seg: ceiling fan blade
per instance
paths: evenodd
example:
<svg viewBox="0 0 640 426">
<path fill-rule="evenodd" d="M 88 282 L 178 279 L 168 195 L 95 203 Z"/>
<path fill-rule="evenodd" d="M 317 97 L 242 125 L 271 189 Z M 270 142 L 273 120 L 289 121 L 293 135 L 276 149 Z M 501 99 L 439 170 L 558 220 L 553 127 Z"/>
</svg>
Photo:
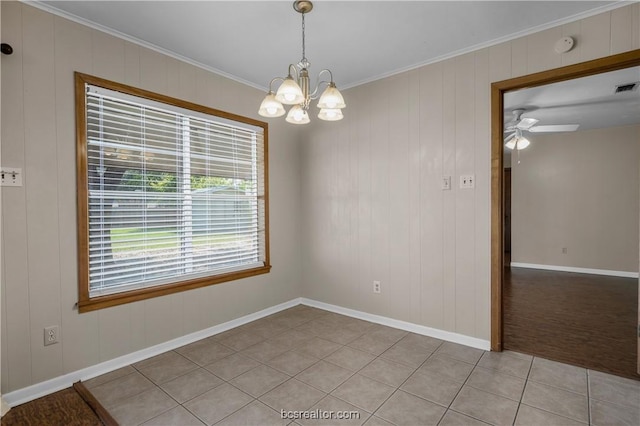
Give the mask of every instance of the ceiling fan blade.
<svg viewBox="0 0 640 426">
<path fill-rule="evenodd" d="M 529 129 L 537 123 L 540 121 L 538 119 L 530 118 L 523 118 L 516 124 L 518 125 L 514 126 L 522 130 L 527 130 Z"/>
<path fill-rule="evenodd" d="M 533 133 L 554 132 L 570 132 L 575 131 L 579 128 L 579 124 L 567 124 L 565 125 L 547 125 L 535 126 L 528 129 L 528 131 Z"/>
</svg>

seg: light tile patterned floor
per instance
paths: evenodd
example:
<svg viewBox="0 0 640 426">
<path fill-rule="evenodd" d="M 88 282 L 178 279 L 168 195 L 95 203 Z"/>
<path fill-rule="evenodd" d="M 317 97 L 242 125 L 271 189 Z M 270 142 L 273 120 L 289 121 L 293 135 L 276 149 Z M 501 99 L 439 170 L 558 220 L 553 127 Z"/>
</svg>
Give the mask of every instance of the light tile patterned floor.
<svg viewBox="0 0 640 426">
<path fill-rule="evenodd" d="M 640 425 L 640 382 L 512 352 L 488 352 L 415 334 L 305 306 L 299 305 L 293 308 L 87 381 L 85 385 L 122 425 L 315 425 L 319 424 L 346 425 L 561 425 Z M 294 423 L 281 417 L 280 410 L 356 411 L 360 418 L 348 420 L 297 419 Z"/>
</svg>

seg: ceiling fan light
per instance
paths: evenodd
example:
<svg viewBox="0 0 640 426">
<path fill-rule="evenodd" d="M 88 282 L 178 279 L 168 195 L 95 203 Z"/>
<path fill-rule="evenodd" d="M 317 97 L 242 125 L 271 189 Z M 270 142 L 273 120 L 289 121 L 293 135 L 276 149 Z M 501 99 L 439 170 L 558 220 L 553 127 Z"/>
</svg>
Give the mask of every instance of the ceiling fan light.
<svg viewBox="0 0 640 426">
<path fill-rule="evenodd" d="M 293 124 L 306 124 L 310 122 L 310 120 L 307 111 L 303 109 L 300 105 L 295 105 L 290 109 L 288 115 L 287 113 L 286 121 Z"/>
<path fill-rule="evenodd" d="M 322 120 L 329 121 L 338 121 L 344 118 L 341 109 L 337 108 L 335 109 L 321 109 L 318 115 L 318 118 Z"/>
<path fill-rule="evenodd" d="M 323 109 L 340 109 L 346 107 L 343 97 L 337 88 L 335 83 L 331 82 L 322 94 L 318 102 L 318 108 Z"/>
<path fill-rule="evenodd" d="M 515 148 L 516 140 L 516 134 L 514 133 L 505 138 L 505 147 L 512 150 Z"/>
<path fill-rule="evenodd" d="M 301 89 L 297 82 L 289 75 L 283 82 L 278 89 L 276 94 L 275 99 L 281 103 L 287 105 L 294 105 L 299 104 L 303 102 L 305 98 Z"/>
<path fill-rule="evenodd" d="M 280 102 L 276 100 L 274 93 L 271 90 L 266 96 L 262 102 L 258 111 L 260 116 L 267 117 L 279 117 L 284 115 L 286 111 L 283 106 Z"/>
<path fill-rule="evenodd" d="M 530 145 L 530 141 L 524 137 L 518 137 L 520 138 L 515 138 L 517 139 L 517 143 L 515 144 L 518 150 L 521 150 L 526 148 Z"/>
</svg>

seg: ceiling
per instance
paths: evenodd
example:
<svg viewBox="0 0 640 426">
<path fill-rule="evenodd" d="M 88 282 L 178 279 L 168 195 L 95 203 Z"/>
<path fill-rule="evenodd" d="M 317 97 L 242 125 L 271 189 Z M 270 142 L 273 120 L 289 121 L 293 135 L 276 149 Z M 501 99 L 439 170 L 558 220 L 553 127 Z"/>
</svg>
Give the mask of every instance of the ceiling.
<svg viewBox="0 0 640 426">
<path fill-rule="evenodd" d="M 476 49 L 621 6 L 630 2 L 602 1 L 341 1 L 316 0 L 312 12 L 306 15 L 306 54 L 312 65 L 310 69 L 312 82 L 320 69 L 330 68 L 340 89 L 344 89 Z M 171 55 L 263 90 L 274 76 L 285 76 L 288 63 L 297 63 L 301 57 L 301 16 L 293 10 L 292 0 L 280 1 L 38 1 L 37 6 Z M 505 123 L 512 120 L 512 109 L 525 108 L 524 116 L 540 120 L 539 125 L 564 124 L 580 124 L 580 130 L 640 123 L 640 90 L 613 96 L 614 85 L 640 81 L 640 67 L 571 81 L 513 92 L 505 96 Z"/>
<path fill-rule="evenodd" d="M 524 109 L 523 118 L 534 118 L 540 120 L 538 125 L 580 124 L 579 130 L 584 130 L 640 124 L 640 67 L 634 67 L 542 86 L 515 91 L 506 93 L 504 97 L 505 113 L 504 122 L 508 123 L 513 119 L 512 110 L 517 109 Z M 639 83 L 634 90 L 620 93 L 615 93 L 616 86 L 630 83 Z"/>
<path fill-rule="evenodd" d="M 306 14 L 306 47 L 313 82 L 317 72 L 324 68 L 332 69 L 338 88 L 347 88 L 451 56 L 614 8 L 624 3 L 611 1 L 340 1 L 316 0 L 312 13 Z M 301 57 L 301 16 L 292 9 L 292 0 L 282 1 L 39 1 L 36 5 L 75 20 L 116 34 L 204 67 L 255 87 L 265 89 L 273 77 L 286 75 L 288 64 L 298 62 Z"/>
</svg>

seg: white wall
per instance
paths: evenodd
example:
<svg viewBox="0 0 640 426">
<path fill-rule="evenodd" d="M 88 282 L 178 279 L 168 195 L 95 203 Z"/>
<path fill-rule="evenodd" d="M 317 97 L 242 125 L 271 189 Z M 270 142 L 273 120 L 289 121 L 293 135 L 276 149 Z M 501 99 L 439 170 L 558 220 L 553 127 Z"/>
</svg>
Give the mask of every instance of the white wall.
<svg viewBox="0 0 640 426">
<path fill-rule="evenodd" d="M 302 150 L 304 229 L 304 297 L 487 340 L 490 336 L 490 82 L 506 79 L 640 48 L 640 5 L 636 3 L 622 8 L 450 59 L 345 91 L 345 119 L 337 124 L 317 123 Z M 564 35 L 575 37 L 577 44 L 571 52 L 559 56 L 553 49 L 554 43 Z M 475 174 L 476 189 L 457 189 L 460 174 Z M 440 191 L 441 175 L 452 175 L 454 190 Z M 372 280 L 382 280 L 382 294 L 372 294 Z"/>
<path fill-rule="evenodd" d="M 260 276 L 83 314 L 74 309 L 77 298 L 75 144 L 73 84 L 73 71 L 79 71 L 257 119 L 257 108 L 264 94 L 260 91 L 18 2 L 2 2 L 2 41 L 12 43 L 15 53 L 2 59 L 2 165 L 23 168 L 25 185 L 21 188 L 2 188 L 2 394 L 18 389 L 245 315 L 300 296 L 299 137 L 283 120 L 270 123 L 270 204 L 272 273 Z M 61 326 L 61 344 L 43 347 L 43 327 L 56 324 Z"/>
<path fill-rule="evenodd" d="M 638 161 L 640 157 L 640 126 L 626 126 L 558 134 L 530 134 L 531 145 L 520 153 L 520 162 L 512 165 L 512 262 L 630 272 L 638 272 L 639 178 Z"/>
</svg>

